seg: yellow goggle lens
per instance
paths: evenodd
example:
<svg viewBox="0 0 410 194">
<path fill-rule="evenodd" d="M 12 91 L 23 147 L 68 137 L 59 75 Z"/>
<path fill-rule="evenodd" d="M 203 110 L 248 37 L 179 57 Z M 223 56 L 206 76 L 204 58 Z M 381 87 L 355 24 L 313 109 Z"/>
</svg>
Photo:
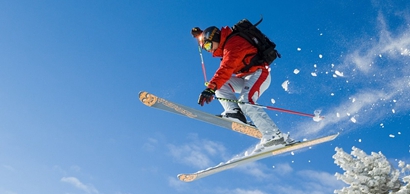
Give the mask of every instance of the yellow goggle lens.
<svg viewBox="0 0 410 194">
<path fill-rule="evenodd" d="M 204 45 L 203 43 L 203 47 L 206 51 L 210 51 L 212 48 L 212 41 L 205 41 Z"/>
</svg>

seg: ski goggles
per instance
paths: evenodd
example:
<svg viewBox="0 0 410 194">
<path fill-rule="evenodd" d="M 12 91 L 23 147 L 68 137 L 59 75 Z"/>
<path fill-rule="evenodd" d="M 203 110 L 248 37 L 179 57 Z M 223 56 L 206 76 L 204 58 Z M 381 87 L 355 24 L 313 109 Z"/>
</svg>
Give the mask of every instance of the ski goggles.
<svg viewBox="0 0 410 194">
<path fill-rule="evenodd" d="M 205 40 L 202 46 L 203 49 L 207 51 L 210 51 L 212 49 L 213 45 L 212 41 L 208 40 Z"/>
</svg>

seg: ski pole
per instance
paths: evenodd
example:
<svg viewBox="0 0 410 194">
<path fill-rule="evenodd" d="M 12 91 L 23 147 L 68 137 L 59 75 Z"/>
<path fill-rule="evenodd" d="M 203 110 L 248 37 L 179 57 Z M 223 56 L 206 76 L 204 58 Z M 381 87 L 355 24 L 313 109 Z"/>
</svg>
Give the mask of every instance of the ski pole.
<svg viewBox="0 0 410 194">
<path fill-rule="evenodd" d="M 205 81 L 206 84 L 207 80 L 207 79 L 205 66 L 203 57 L 201 45 L 198 43 L 198 48 L 201 61 L 202 69 Z"/>
<path fill-rule="evenodd" d="M 254 106 L 270 110 L 272 110 L 287 113 L 292 114 L 309 117 L 313 118 L 314 122 L 315 120 L 316 122 L 321 120 L 325 118 L 322 116 L 320 116 L 320 112 L 321 111 L 317 110 L 313 113 L 315 114 L 311 114 L 294 111 L 275 107 L 262 105 L 249 103 L 250 102 L 242 102 L 238 100 L 229 99 L 216 97 L 214 98 L 220 100 L 225 101 L 232 102 L 240 104 L 245 104 Z"/>
<path fill-rule="evenodd" d="M 192 36 L 197 40 L 198 44 L 198 48 L 201 61 L 203 74 L 204 75 L 205 83 L 207 83 L 207 80 L 205 66 L 203 57 L 201 44 L 201 40 L 203 37 L 201 35 L 203 31 L 198 27 L 194 27 L 191 31 Z"/>
</svg>

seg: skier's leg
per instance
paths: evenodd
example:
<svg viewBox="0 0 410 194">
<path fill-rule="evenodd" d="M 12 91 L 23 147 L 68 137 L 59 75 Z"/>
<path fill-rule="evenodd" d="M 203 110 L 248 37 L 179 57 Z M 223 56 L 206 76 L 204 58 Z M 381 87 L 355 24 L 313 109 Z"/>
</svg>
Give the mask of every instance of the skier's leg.
<svg viewBox="0 0 410 194">
<path fill-rule="evenodd" d="M 241 104 L 239 105 L 243 112 L 251 119 L 254 124 L 261 132 L 263 136 L 261 143 L 266 146 L 270 146 L 276 144 L 280 144 L 284 142 L 282 134 L 277 126 L 265 111 L 263 108 L 258 107 L 250 105 L 251 104 L 255 104 L 258 99 L 269 86 L 271 81 L 270 72 L 266 69 L 259 69 L 254 73 L 245 77 L 244 78 L 244 83 L 243 88 L 240 94 L 239 101 L 245 102 L 250 104 Z"/>
<path fill-rule="evenodd" d="M 216 90 L 215 95 L 216 97 L 220 98 L 233 100 L 237 100 L 235 93 L 240 93 L 245 80 L 241 79 L 243 78 L 231 77 L 231 79 L 226 82 L 220 89 Z M 244 123 L 247 123 L 246 117 L 244 115 L 237 103 L 224 100 L 219 100 L 219 101 L 224 109 L 224 111 L 220 116 L 228 118 L 232 118 L 237 121 L 238 120 Z"/>
</svg>

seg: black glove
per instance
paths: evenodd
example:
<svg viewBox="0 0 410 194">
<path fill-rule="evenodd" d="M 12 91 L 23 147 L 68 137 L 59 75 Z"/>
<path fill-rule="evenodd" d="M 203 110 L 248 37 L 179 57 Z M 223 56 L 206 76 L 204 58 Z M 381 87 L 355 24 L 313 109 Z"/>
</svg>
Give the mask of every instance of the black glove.
<svg viewBox="0 0 410 194">
<path fill-rule="evenodd" d="M 203 106 L 205 102 L 208 104 L 213 100 L 215 93 L 215 91 L 209 88 L 205 89 L 200 95 L 198 100 L 198 104 L 202 106 Z"/>
</svg>

